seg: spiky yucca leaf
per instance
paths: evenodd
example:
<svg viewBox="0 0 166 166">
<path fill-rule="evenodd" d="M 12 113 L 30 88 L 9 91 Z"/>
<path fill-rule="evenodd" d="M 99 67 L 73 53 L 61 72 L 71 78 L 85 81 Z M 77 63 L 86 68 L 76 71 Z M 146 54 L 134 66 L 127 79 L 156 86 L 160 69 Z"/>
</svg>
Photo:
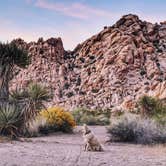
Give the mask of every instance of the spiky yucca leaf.
<svg viewBox="0 0 166 166">
<path fill-rule="evenodd" d="M 27 88 L 28 89 L 21 90 L 17 90 L 12 92 L 11 94 L 11 98 L 13 102 L 19 104 L 21 108 L 22 114 L 24 118 L 24 130 L 29 127 L 29 122 L 35 119 L 41 109 L 45 108 L 44 102 L 48 102 L 51 97 L 50 93 L 49 92 L 46 88 L 39 84 L 35 83 L 31 83 Z"/>
<path fill-rule="evenodd" d="M 49 101 L 50 97 L 50 95 L 47 89 L 39 84 L 35 83 L 34 84 L 30 84 L 28 87 L 28 91 L 29 97 L 31 100 L 41 102 L 45 101 Z"/>
<path fill-rule="evenodd" d="M 18 89 L 14 90 L 16 91 L 11 91 L 10 94 L 10 99 L 13 101 L 17 101 L 26 100 L 24 99 L 28 98 L 28 94 L 27 91 Z"/>
<path fill-rule="evenodd" d="M 148 96 L 144 95 L 146 96 L 141 97 L 138 103 L 139 103 L 140 109 L 141 107 L 141 113 L 142 115 L 155 117 L 156 115 L 156 117 L 161 115 L 165 115 L 166 113 L 166 107 L 162 101 L 156 98 L 155 98 Z"/>
<path fill-rule="evenodd" d="M 21 113 L 21 110 L 13 104 L 11 104 L 7 103 L 9 104 L 0 105 L 0 134 L 3 135 L 12 136 L 10 137 L 15 138 L 19 136 L 21 125 L 22 127 L 23 121 L 23 117 Z"/>
</svg>

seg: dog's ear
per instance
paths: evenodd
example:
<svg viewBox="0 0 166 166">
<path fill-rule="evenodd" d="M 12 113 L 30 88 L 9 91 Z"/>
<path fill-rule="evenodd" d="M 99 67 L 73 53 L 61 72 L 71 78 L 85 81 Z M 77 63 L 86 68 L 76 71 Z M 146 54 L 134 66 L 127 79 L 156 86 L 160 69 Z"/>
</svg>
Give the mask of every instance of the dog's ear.
<svg viewBox="0 0 166 166">
<path fill-rule="evenodd" d="M 90 131 L 90 130 L 86 124 L 83 125 L 85 131 L 87 132 Z"/>
</svg>

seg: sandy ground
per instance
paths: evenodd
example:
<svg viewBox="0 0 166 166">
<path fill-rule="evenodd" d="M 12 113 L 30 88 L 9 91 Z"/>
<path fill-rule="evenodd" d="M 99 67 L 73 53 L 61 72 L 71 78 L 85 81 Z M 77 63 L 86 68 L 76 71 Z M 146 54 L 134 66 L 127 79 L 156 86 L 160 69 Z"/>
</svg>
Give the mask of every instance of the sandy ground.
<svg viewBox="0 0 166 166">
<path fill-rule="evenodd" d="M 104 143 L 107 139 L 106 131 L 105 127 L 97 127 L 93 126 L 91 128 L 96 135 L 98 136 L 99 140 L 103 143 L 105 151 L 103 152 L 83 152 L 83 140 L 81 134 L 78 132 L 79 128 L 75 130 L 75 134 L 68 134 L 56 133 L 56 134 L 44 137 L 33 138 L 29 139 L 31 142 L 12 142 L 0 143 L 0 166 L 166 166 L 166 146 L 155 146 L 151 147 L 147 146 L 126 144 L 113 143 L 109 144 Z"/>
</svg>

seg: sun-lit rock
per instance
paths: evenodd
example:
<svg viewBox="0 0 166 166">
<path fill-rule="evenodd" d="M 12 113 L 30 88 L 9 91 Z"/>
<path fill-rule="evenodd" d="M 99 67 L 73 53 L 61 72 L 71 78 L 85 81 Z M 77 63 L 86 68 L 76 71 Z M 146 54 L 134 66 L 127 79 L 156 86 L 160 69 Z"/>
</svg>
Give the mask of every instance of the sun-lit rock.
<svg viewBox="0 0 166 166">
<path fill-rule="evenodd" d="M 106 28 L 96 35 L 93 36 L 77 46 L 73 51 L 64 51 L 63 44 L 60 38 L 51 38 L 45 41 L 41 38 L 36 42 L 26 43 L 20 39 L 14 40 L 18 45 L 28 50 L 29 54 L 32 58 L 32 62 L 27 69 L 17 69 L 18 73 L 11 82 L 10 89 L 27 86 L 28 82 L 32 80 L 43 84 L 49 88 L 54 96 L 52 102 L 48 105 L 60 105 L 69 108 L 81 107 L 96 108 L 102 108 L 102 109 L 119 106 L 125 109 L 132 109 L 136 100 L 143 94 L 151 94 L 160 98 L 165 98 L 166 94 L 165 90 L 166 70 L 166 25 L 164 22 L 160 24 L 153 24 L 145 21 L 141 21 L 136 15 L 129 14 L 122 17 L 115 25 Z"/>
</svg>

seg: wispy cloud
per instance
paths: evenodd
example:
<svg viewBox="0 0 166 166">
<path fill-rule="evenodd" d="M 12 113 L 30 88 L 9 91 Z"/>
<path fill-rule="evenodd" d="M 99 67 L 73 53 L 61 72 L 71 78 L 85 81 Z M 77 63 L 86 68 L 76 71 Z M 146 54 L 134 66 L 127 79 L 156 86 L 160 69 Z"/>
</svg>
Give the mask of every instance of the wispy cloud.
<svg viewBox="0 0 166 166">
<path fill-rule="evenodd" d="M 86 5 L 82 3 L 74 3 L 68 4 L 60 2 L 50 2 L 47 0 L 37 0 L 35 4 L 35 6 L 41 8 L 50 10 L 61 13 L 62 14 L 66 16 L 68 16 L 81 19 L 86 19 L 94 17 L 111 17 L 114 15 L 109 12 L 101 9 L 94 8 L 88 5 Z"/>
</svg>

